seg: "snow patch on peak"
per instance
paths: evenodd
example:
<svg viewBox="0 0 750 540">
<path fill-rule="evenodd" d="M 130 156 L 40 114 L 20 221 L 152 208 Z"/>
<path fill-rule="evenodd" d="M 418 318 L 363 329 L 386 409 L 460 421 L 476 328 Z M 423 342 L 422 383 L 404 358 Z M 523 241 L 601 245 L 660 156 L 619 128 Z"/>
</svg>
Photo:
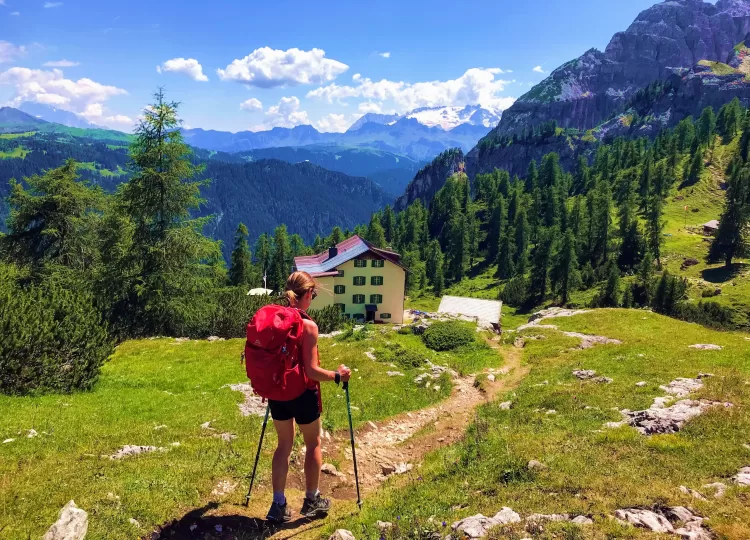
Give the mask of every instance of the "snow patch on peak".
<svg viewBox="0 0 750 540">
<path fill-rule="evenodd" d="M 466 124 L 491 128 L 496 126 L 500 119 L 501 114 L 501 110 L 492 110 L 483 108 L 478 105 L 473 106 L 459 107 L 445 106 L 447 107 L 425 107 L 413 110 L 405 115 L 406 118 L 415 119 L 420 123 L 429 127 L 439 127 L 447 131 L 451 130 L 460 125 Z"/>
</svg>

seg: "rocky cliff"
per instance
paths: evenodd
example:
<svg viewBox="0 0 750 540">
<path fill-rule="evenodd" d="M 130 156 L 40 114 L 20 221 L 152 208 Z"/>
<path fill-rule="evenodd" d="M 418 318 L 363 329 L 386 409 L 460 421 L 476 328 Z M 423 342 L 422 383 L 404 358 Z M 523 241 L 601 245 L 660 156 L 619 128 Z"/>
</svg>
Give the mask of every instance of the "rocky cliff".
<svg viewBox="0 0 750 540">
<path fill-rule="evenodd" d="M 623 106 L 636 91 L 654 81 L 667 78 L 674 73 L 683 73 L 703 60 L 726 62 L 736 44 L 742 41 L 750 30 L 750 0 L 719 0 L 716 5 L 698 0 L 669 0 L 655 5 L 641 13 L 626 31 L 615 34 L 604 53 L 593 48 L 577 59 L 567 63 L 557 69 L 546 79 L 522 97 L 504 113 L 498 126 L 490 136 L 520 133 L 545 121 L 556 120 L 560 127 L 587 130 L 600 124 Z"/>
<path fill-rule="evenodd" d="M 419 199 L 427 206 L 432 198 L 443 186 L 449 177 L 464 168 L 464 155 L 460 148 L 455 148 L 442 153 L 429 164 L 420 170 L 412 181 L 408 185 L 404 194 L 396 200 L 394 207 L 397 212 L 403 211 L 413 202 Z"/>
</svg>

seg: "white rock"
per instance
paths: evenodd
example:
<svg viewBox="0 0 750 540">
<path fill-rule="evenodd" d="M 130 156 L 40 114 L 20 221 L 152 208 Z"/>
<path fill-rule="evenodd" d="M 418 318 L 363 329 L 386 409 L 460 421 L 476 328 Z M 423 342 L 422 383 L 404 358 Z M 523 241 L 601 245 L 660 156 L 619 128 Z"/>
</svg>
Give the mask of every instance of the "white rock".
<svg viewBox="0 0 750 540">
<path fill-rule="evenodd" d="M 557 414 L 557 411 L 552 409 L 548 410 L 546 412 L 547 415 L 553 415 Z"/>
<path fill-rule="evenodd" d="M 517 523 L 521 521 L 521 519 L 518 513 L 514 512 L 511 508 L 503 507 L 493 518 L 501 524 L 506 524 Z"/>
<path fill-rule="evenodd" d="M 713 540 L 714 536 L 702 526 L 701 521 L 694 521 L 687 523 L 682 527 L 676 530 L 675 533 L 685 540 Z"/>
<path fill-rule="evenodd" d="M 620 509 L 615 512 L 615 517 L 629 524 L 646 528 L 654 532 L 665 533 L 674 533 L 674 529 L 670 522 L 663 516 L 652 511 L 634 508 L 628 509 Z"/>
<path fill-rule="evenodd" d="M 27 438 L 33 438 L 38 436 L 38 432 L 33 429 L 31 429 L 28 431 Z"/>
<path fill-rule="evenodd" d="M 378 427 L 374 422 L 370 421 L 368 421 L 368 425 L 374 430 L 377 430 L 378 428 Z"/>
<path fill-rule="evenodd" d="M 537 460 L 530 460 L 527 465 L 528 470 L 543 470 L 547 469 L 547 466 Z"/>
<path fill-rule="evenodd" d="M 538 523 L 544 521 L 560 522 L 565 521 L 569 521 L 570 518 L 568 514 L 532 514 L 525 518 L 527 522 L 534 522 Z"/>
<path fill-rule="evenodd" d="M 133 518 L 129 518 L 128 521 L 130 524 L 137 528 L 140 528 L 140 524 L 137 520 Z"/>
<path fill-rule="evenodd" d="M 715 491 L 714 498 L 718 499 L 723 497 L 725 493 L 727 488 L 726 484 L 719 482 L 716 482 L 704 485 L 703 486 L 704 489 L 714 489 Z"/>
<path fill-rule="evenodd" d="M 88 528 L 88 514 L 83 510 L 78 508 L 75 504 L 73 499 L 63 507 L 59 514 L 59 518 L 44 535 L 43 540 L 82 540 L 86 536 Z"/>
<path fill-rule="evenodd" d="M 322 472 L 329 475 L 338 477 L 340 478 L 345 476 L 344 474 L 338 471 L 334 465 L 330 464 L 324 464 L 321 469 Z"/>
<path fill-rule="evenodd" d="M 494 374 L 488 374 L 487 377 L 487 381 L 491 382 L 495 382 L 496 379 Z"/>
<path fill-rule="evenodd" d="M 571 520 L 572 523 L 580 525 L 593 525 L 594 523 L 592 519 L 586 516 L 577 516 Z"/>
<path fill-rule="evenodd" d="M 393 525 L 392 524 L 391 522 L 384 522 L 377 520 L 376 525 L 378 528 L 380 532 L 385 532 L 391 529 Z"/>
<path fill-rule="evenodd" d="M 147 453 L 159 451 L 165 451 L 165 449 L 160 447 L 149 446 L 126 445 L 121 448 L 114 454 L 110 455 L 109 458 L 115 460 L 122 459 L 126 457 Z"/>
<path fill-rule="evenodd" d="M 659 387 L 664 391 L 680 398 L 686 397 L 692 392 L 699 391 L 703 386 L 703 382 L 699 379 L 679 378 L 674 380 L 665 386 L 663 385 Z"/>
<path fill-rule="evenodd" d="M 487 517 L 481 514 L 465 518 L 452 524 L 452 529 L 470 538 L 482 538 L 487 536 L 488 530 L 496 526 L 506 524 L 521 522 L 520 516 L 509 508 L 505 507 L 493 517 Z"/>
<path fill-rule="evenodd" d="M 396 371 L 387 371 L 387 373 L 386 373 L 389 377 L 404 376 L 404 374 L 400 372 Z"/>
<path fill-rule="evenodd" d="M 337 529 L 329 538 L 329 540 L 356 540 L 354 536 L 350 531 L 343 529 Z"/>
<path fill-rule="evenodd" d="M 585 380 L 594 378 L 596 375 L 596 370 L 576 370 L 571 373 L 580 380 Z"/>
<path fill-rule="evenodd" d="M 716 351 L 721 350 L 724 348 L 722 346 L 711 344 L 695 344 L 688 347 L 695 349 L 702 350 L 709 350 Z"/>
<path fill-rule="evenodd" d="M 214 421 L 208 421 L 200 425 L 201 428 L 207 430 L 211 430 L 215 429 L 211 427 L 211 423 Z"/>
<path fill-rule="evenodd" d="M 225 339 L 217 336 L 211 336 L 207 338 L 207 341 L 210 342 L 225 341 Z"/>
<path fill-rule="evenodd" d="M 647 386 L 647 382 L 643 381 L 641 381 L 637 383 L 634 385 L 637 387 L 643 387 Z"/>
<path fill-rule="evenodd" d="M 502 410 L 510 410 L 512 407 L 512 403 L 511 401 L 507 401 L 499 404 L 499 408 Z"/>
<path fill-rule="evenodd" d="M 370 349 L 364 353 L 366 357 L 367 357 L 371 360 L 375 361 L 376 359 L 376 357 L 374 353 L 375 352 L 374 349 Z"/>
<path fill-rule="evenodd" d="M 707 410 L 713 407 L 722 407 L 727 408 L 732 407 L 731 403 L 714 402 L 705 400 L 682 400 L 667 408 L 652 408 L 641 411 L 621 411 L 628 419 L 628 424 L 634 427 L 644 435 L 677 433 L 686 422 L 700 415 Z"/>
<path fill-rule="evenodd" d="M 689 495 L 699 500 L 705 501 L 707 500 L 704 495 L 703 495 L 699 492 L 685 486 L 680 486 L 679 488 L 680 492 L 686 495 Z"/>
<path fill-rule="evenodd" d="M 3 441 L 3 444 L 6 444 L 14 442 L 16 440 L 13 438 L 8 438 Z"/>
<path fill-rule="evenodd" d="M 733 482 L 741 486 L 750 486 L 750 467 L 744 467 L 732 478 Z"/>
<path fill-rule="evenodd" d="M 395 470 L 395 474 L 404 474 L 409 471 L 410 471 L 414 468 L 412 464 L 405 463 L 401 463 L 397 465 Z"/>
<path fill-rule="evenodd" d="M 672 520 L 680 521 L 686 523 L 698 520 L 701 521 L 703 519 L 693 515 L 693 513 L 686 508 L 682 506 L 675 506 L 677 507 L 672 507 L 667 510 L 667 516 L 675 519 Z"/>
</svg>

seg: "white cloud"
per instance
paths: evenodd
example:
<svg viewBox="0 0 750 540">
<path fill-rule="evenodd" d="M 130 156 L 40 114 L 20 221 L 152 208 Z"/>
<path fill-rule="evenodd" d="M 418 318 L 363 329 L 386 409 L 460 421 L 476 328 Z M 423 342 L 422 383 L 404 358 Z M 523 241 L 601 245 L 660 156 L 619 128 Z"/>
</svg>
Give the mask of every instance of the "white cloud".
<svg viewBox="0 0 750 540">
<path fill-rule="evenodd" d="M 261 101 L 255 98 L 251 98 L 240 104 L 240 109 L 250 111 L 262 110 L 263 107 Z"/>
<path fill-rule="evenodd" d="M 166 61 L 160 66 L 156 68 L 158 73 L 167 72 L 173 72 L 185 74 L 196 81 L 207 82 L 208 78 L 203 72 L 202 65 L 195 59 L 191 58 L 187 59 L 183 58 L 176 58 Z"/>
<path fill-rule="evenodd" d="M 242 59 L 236 59 L 224 69 L 217 69 L 220 80 L 241 82 L 252 86 L 268 88 L 286 85 L 309 84 L 321 84 L 332 81 L 339 75 L 348 69 L 347 65 L 332 59 L 325 58 L 325 51 L 315 48 L 309 51 L 305 51 L 295 48 L 284 51 L 264 47 L 255 50 L 249 55 Z"/>
<path fill-rule="evenodd" d="M 371 113 L 382 113 L 382 105 L 378 103 L 372 102 L 363 102 L 358 105 L 359 112 L 364 114 Z"/>
<path fill-rule="evenodd" d="M 330 103 L 352 98 L 363 98 L 380 101 L 392 100 L 396 105 L 398 110 L 405 111 L 427 106 L 462 106 L 479 104 L 485 107 L 506 109 L 516 100 L 511 97 L 504 97 L 499 95 L 511 81 L 495 78 L 505 72 L 498 68 L 470 68 L 460 77 L 454 80 L 411 83 L 383 80 L 373 81 L 358 74 L 353 75 L 354 86 L 341 86 L 333 84 L 310 91 L 307 96 L 325 100 Z"/>
<path fill-rule="evenodd" d="M 390 58 L 391 54 L 390 52 L 382 52 L 377 54 L 383 58 Z"/>
<path fill-rule="evenodd" d="M 71 61 L 65 59 L 57 61 L 49 61 L 44 63 L 44 66 L 49 67 L 56 67 L 60 68 L 69 67 L 75 67 L 80 65 L 80 62 Z"/>
<path fill-rule="evenodd" d="M 85 77 L 77 80 L 66 79 L 60 69 L 46 70 L 37 70 L 20 67 L 14 67 L 0 73 L 0 85 L 14 86 L 15 93 L 9 104 L 15 107 L 26 101 L 53 105 L 64 110 L 75 113 L 94 123 L 118 129 L 129 129 L 134 122 L 127 116 L 107 114 L 102 103 L 116 96 L 128 94 L 125 90 L 114 86 L 104 85 Z"/>
<path fill-rule="evenodd" d="M 321 118 L 315 125 L 316 129 L 321 132 L 330 132 L 343 133 L 362 115 L 352 115 L 352 117 L 348 119 L 344 114 L 331 113 Z"/>
<path fill-rule="evenodd" d="M 0 63 L 10 62 L 26 53 L 26 48 L 23 46 L 16 46 L 11 43 L 7 41 L 0 40 Z"/>
<path fill-rule="evenodd" d="M 534 67 L 532 71 L 538 73 L 542 74 L 546 73 L 543 69 L 541 65 Z"/>
<path fill-rule="evenodd" d="M 307 112 L 300 110 L 300 100 L 295 96 L 289 97 L 282 97 L 277 105 L 269 107 L 265 114 L 265 120 L 264 124 L 254 127 L 254 131 L 267 130 L 273 127 L 280 127 L 291 128 L 300 125 L 307 125 L 311 124 Z"/>
<path fill-rule="evenodd" d="M 55 8 L 63 6 L 63 2 L 47 2 L 44 4 L 44 8 L 48 9 L 51 8 Z"/>
</svg>

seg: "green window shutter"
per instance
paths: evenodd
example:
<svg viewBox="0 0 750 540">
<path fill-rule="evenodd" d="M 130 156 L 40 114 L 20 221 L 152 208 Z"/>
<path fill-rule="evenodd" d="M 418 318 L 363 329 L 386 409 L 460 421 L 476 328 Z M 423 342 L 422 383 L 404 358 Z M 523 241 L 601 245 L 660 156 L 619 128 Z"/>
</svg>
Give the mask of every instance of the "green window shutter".
<svg viewBox="0 0 750 540">
<path fill-rule="evenodd" d="M 372 261 L 372 265 L 370 265 L 374 268 L 383 268 L 384 266 L 384 260 L 380 260 L 374 259 Z"/>
<path fill-rule="evenodd" d="M 373 304 L 381 304 L 382 302 L 382 295 L 378 294 L 374 294 L 370 295 L 370 303 Z"/>
<path fill-rule="evenodd" d="M 381 313 L 380 316 L 381 319 L 389 319 L 391 318 L 391 314 L 389 313 Z"/>
<path fill-rule="evenodd" d="M 371 285 L 376 286 L 382 286 L 383 284 L 383 277 L 381 276 L 372 276 L 371 279 Z"/>
<path fill-rule="evenodd" d="M 334 288 L 334 293 L 337 294 L 345 294 L 345 286 L 343 285 L 336 285 Z"/>
</svg>

